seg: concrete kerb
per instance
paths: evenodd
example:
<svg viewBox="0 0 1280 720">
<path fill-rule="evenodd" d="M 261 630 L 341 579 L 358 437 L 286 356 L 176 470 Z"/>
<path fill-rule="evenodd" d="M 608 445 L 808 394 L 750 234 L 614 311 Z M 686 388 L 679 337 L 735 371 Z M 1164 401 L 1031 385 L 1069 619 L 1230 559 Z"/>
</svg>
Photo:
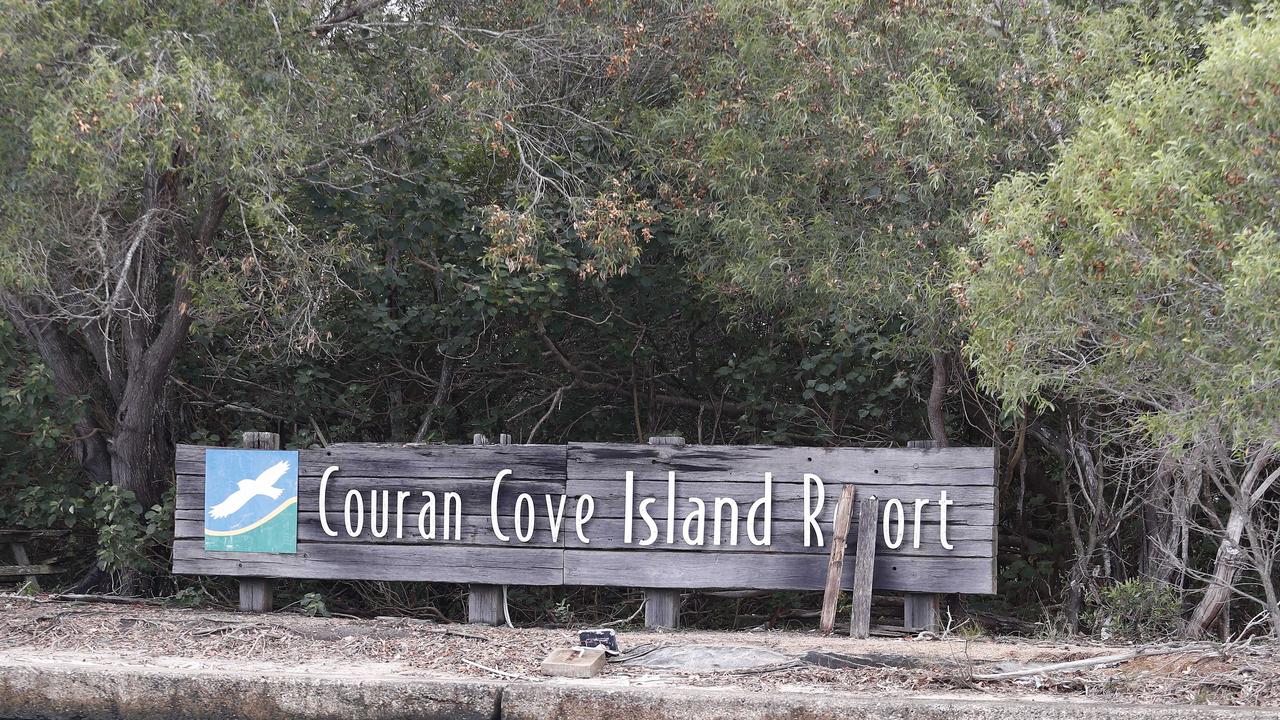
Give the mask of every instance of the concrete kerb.
<svg viewBox="0 0 1280 720">
<path fill-rule="evenodd" d="M 535 682 L 413 678 L 392 676 L 354 679 L 339 674 L 287 672 L 229 672 L 175 668 L 117 667 L 101 664 L 0 662 L 0 718 L 27 720 L 334 720 L 553 720 L 670 720 L 688 718 L 739 720 L 800 720 L 855 717 L 876 720 L 1249 720 L 1280 718 L 1280 708 L 1254 709 L 1201 706 L 1120 705 L 1072 701 L 1025 701 L 968 699 L 874 698 L 835 693 L 759 692 L 713 688 L 622 686 L 599 680 Z"/>
<path fill-rule="evenodd" d="M 615 720 L 622 717 L 628 720 L 813 720 L 832 718 L 870 720 L 1158 720 L 1255 720 L 1280 718 L 1280 708 L 1256 709 L 1198 706 L 1122 705 L 1072 701 L 1033 701 L 865 697 L 834 693 L 767 692 L 685 687 L 642 688 L 634 687 L 613 688 L 579 682 L 572 684 L 515 683 L 504 687 L 501 702 L 502 720 Z"/>
<path fill-rule="evenodd" d="M 175 668 L 111 668 L 99 665 L 74 666 L 50 664 L 27 665 L 0 665 L 0 718 L 25 720 L 494 720 L 501 684 L 492 682 L 394 678 L 353 680 L 324 674 L 186 671 Z"/>
</svg>

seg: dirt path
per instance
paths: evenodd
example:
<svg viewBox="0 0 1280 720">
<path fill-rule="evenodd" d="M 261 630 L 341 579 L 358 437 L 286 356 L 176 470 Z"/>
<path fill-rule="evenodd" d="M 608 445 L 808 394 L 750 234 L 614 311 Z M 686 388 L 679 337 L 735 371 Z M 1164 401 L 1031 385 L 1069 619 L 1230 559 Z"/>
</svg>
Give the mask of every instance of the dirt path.
<svg viewBox="0 0 1280 720">
<path fill-rule="evenodd" d="M 301 670 L 414 677 L 539 678 L 538 664 L 551 649 L 575 644 L 576 632 L 565 629 L 508 629 L 402 620 L 361 620 L 308 617 L 285 613 L 260 615 L 136 606 L 27 600 L 10 596 L 0 599 L 0 646 L 6 656 L 66 660 L 80 658 L 143 666 Z M 972 675 L 1120 653 L 1133 648 L 1074 645 L 1018 639 L 852 639 L 793 632 L 667 632 L 627 631 L 620 634 L 623 651 L 670 645 L 722 645 L 764 647 L 794 659 L 818 649 L 867 658 L 884 665 L 831 670 L 804 662 L 739 672 L 682 673 L 609 664 L 600 680 L 629 685 L 729 686 L 752 690 L 820 691 L 827 689 L 874 695 L 951 697 L 1027 696 L 1189 704 L 1280 706 L 1280 648 L 1262 645 L 1224 648 L 1200 644 L 1184 651 L 1136 658 L 1120 664 L 999 681 L 975 680 Z"/>
</svg>

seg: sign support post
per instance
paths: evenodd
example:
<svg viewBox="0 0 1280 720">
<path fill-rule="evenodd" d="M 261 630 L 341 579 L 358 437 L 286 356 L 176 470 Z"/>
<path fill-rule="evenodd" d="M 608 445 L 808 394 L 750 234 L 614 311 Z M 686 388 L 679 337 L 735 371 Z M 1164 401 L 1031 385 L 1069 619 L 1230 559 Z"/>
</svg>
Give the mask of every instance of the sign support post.
<svg viewBox="0 0 1280 720">
<path fill-rule="evenodd" d="M 468 586 L 467 608 L 468 612 L 468 622 L 472 624 L 482 624 L 496 626 L 504 624 L 505 620 L 503 590 L 502 585 L 473 583 Z M 488 438 L 483 434 L 476 433 L 473 437 L 473 445 L 481 446 L 490 445 Z M 504 445 L 510 444 L 510 435 L 502 434 L 499 442 Z"/>
<path fill-rule="evenodd" d="M 904 593 L 904 627 L 911 630 L 937 632 L 940 628 L 940 604 L 941 596 L 936 594 Z M 908 442 L 908 448 L 914 448 L 931 449 L 940 447 L 939 442 L 932 440 L 915 440 Z"/>
<path fill-rule="evenodd" d="M 252 612 L 256 613 L 269 612 L 273 609 L 273 588 L 271 578 L 240 578 L 239 583 L 239 611 L 244 612 Z M 245 432 L 242 436 L 242 446 L 246 449 L 280 450 L 280 437 L 278 433 L 262 432 Z"/>
<path fill-rule="evenodd" d="M 649 628 L 662 628 L 675 629 L 679 627 L 679 621 L 681 594 L 679 590 L 671 589 L 647 588 L 645 592 L 645 625 Z M 652 446 L 670 446 L 679 447 L 685 445 L 685 439 L 680 436 L 650 436 L 647 443 Z"/>
</svg>

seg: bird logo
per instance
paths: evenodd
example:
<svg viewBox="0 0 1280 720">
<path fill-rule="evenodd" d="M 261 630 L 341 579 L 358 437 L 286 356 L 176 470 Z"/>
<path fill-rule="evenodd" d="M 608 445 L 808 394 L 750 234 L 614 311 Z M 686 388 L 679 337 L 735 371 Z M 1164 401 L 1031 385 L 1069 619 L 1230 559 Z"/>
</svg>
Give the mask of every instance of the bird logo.
<svg viewBox="0 0 1280 720">
<path fill-rule="evenodd" d="M 239 510 L 254 497 L 261 495 L 278 500 L 284 490 L 274 486 L 290 469 L 290 464 L 286 461 L 281 461 L 267 468 L 254 479 L 245 478 L 238 481 L 237 489 L 222 501 L 210 508 L 209 513 L 212 518 L 217 519 L 226 518 Z"/>
</svg>

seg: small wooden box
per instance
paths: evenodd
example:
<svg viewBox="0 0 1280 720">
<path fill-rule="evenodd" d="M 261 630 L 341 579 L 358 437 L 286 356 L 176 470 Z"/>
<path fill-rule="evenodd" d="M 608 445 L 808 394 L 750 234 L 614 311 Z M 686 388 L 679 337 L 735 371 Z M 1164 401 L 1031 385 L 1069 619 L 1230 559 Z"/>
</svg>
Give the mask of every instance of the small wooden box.
<svg viewBox="0 0 1280 720">
<path fill-rule="evenodd" d="M 540 669 L 543 674 L 562 677 L 579 678 L 590 678 L 599 674 L 606 661 L 605 649 L 601 647 L 575 647 L 557 649 L 551 652 L 541 664 Z"/>
</svg>

